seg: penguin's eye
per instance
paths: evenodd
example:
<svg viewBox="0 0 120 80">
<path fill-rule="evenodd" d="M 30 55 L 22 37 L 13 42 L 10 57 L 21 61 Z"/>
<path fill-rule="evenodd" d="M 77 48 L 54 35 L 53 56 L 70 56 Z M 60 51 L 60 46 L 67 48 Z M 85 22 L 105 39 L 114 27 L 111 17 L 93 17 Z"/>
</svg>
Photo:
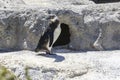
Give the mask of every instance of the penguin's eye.
<svg viewBox="0 0 120 80">
<path fill-rule="evenodd" d="M 55 17 L 56 16 L 52 15 L 47 18 L 48 19 L 54 19 Z"/>
</svg>

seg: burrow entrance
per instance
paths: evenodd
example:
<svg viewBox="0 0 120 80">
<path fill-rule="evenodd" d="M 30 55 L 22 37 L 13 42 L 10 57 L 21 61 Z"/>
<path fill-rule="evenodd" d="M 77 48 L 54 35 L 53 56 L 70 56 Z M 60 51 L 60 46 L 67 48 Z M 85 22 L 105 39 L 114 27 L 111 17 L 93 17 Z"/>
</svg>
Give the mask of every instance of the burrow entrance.
<svg viewBox="0 0 120 80">
<path fill-rule="evenodd" d="M 61 23 L 61 30 L 62 28 L 61 33 L 59 37 L 55 43 L 54 43 L 53 47 L 59 46 L 63 46 L 69 44 L 70 42 L 70 36 L 71 36 L 70 32 L 69 25 L 65 24 L 66 23 Z"/>
<path fill-rule="evenodd" d="M 111 3 L 116 2 L 120 2 L 120 0 L 91 0 L 98 4 L 103 3 Z"/>
<path fill-rule="evenodd" d="M 55 47 L 62 46 L 63 47 L 70 43 L 70 36 L 71 36 L 70 32 L 69 25 L 62 23 L 61 22 L 61 26 L 59 27 L 61 27 L 61 31 L 60 35 L 56 41 L 53 45 L 53 47 Z M 41 37 L 42 40 L 40 42 L 40 39 L 36 49 L 34 50 L 37 51 L 37 50 L 41 45 L 45 43 L 44 39 Z M 45 35 L 45 37 L 46 37 L 46 36 Z M 59 47 L 59 48 L 60 48 L 61 47 Z M 65 48 L 66 48 L 66 47 L 65 46 Z"/>
</svg>

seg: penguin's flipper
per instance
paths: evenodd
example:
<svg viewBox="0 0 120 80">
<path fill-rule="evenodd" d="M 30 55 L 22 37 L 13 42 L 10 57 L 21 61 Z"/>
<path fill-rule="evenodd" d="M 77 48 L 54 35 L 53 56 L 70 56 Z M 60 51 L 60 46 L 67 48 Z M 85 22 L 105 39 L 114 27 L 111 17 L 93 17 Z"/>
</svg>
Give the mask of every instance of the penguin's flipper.
<svg viewBox="0 0 120 80">
<path fill-rule="evenodd" d="M 54 37 L 53 33 L 50 33 L 49 39 L 50 37 L 50 42 L 49 47 L 52 46 L 53 40 L 53 35 Z"/>
</svg>

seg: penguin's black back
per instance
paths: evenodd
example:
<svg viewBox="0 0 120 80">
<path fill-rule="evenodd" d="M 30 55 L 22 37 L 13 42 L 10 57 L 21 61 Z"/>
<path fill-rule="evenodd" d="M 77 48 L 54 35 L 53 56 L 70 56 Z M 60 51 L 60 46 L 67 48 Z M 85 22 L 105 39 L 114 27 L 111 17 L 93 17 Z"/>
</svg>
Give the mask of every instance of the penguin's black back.
<svg viewBox="0 0 120 80">
<path fill-rule="evenodd" d="M 56 21 L 49 24 L 49 25 L 42 36 L 41 37 L 38 43 L 37 48 L 42 49 L 46 49 L 46 46 L 49 41 L 50 41 L 49 46 L 51 46 L 53 42 L 54 36 L 54 32 L 57 27 L 59 24 L 59 20 L 56 20 Z"/>
<path fill-rule="evenodd" d="M 53 42 L 54 36 L 54 32 L 56 28 L 57 28 L 59 24 L 59 20 L 55 20 L 57 21 L 50 23 L 50 24 L 47 30 L 49 36 L 50 42 L 49 46 L 51 46 Z"/>
</svg>

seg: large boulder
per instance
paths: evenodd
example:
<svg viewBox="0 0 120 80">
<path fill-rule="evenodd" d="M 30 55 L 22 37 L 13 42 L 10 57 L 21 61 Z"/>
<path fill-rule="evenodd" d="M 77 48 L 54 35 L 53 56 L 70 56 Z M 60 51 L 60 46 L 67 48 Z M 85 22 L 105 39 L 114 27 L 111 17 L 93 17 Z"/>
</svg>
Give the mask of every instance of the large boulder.
<svg viewBox="0 0 120 80">
<path fill-rule="evenodd" d="M 40 2 L 43 1 L 43 3 L 37 4 L 38 0 L 29 0 L 30 2 L 36 1 L 36 3 L 35 4 L 31 4 L 27 2 L 27 0 L 19 5 L 19 4 L 15 3 L 15 5 L 10 2 L 10 5 L 3 1 L 9 1 L 7 0 L 1 1 L 3 0 L 1 0 L 0 5 L 1 3 L 0 10 L 0 52 L 1 50 L 0 57 L 0 64 L 1 64 L 8 68 L 15 73 L 15 75 L 23 80 L 25 80 L 25 68 L 27 67 L 28 68 L 28 72 L 32 80 L 88 80 L 119 80 L 120 78 L 120 67 L 119 63 L 120 59 L 119 57 L 120 55 L 120 51 L 113 51 L 85 52 L 71 51 L 74 49 L 75 50 L 81 50 L 85 51 L 94 50 L 111 50 L 120 49 L 120 3 L 106 4 L 101 4 L 97 5 L 92 2 L 88 3 L 90 2 L 87 0 L 83 0 L 89 2 L 78 2 L 81 0 L 66 0 L 66 2 L 59 1 L 60 3 L 59 2 L 58 4 L 58 0 L 53 0 L 48 2 L 48 0 L 40 0 Z M 54 14 L 58 16 L 62 26 L 61 26 L 64 30 L 62 34 L 70 34 L 70 37 L 67 36 L 63 36 L 61 40 L 64 40 L 70 38 L 70 42 L 62 47 L 63 48 L 73 49 L 69 50 L 61 49 L 53 49 L 53 53 L 57 53 L 53 55 L 36 54 L 36 53 L 31 51 L 5 52 L 6 51 L 13 50 L 23 50 L 25 49 L 30 50 L 34 50 L 36 47 L 38 43 L 41 36 L 49 25 L 49 20 L 45 19 L 51 14 Z M 19 0 L 9 0 L 12 1 L 21 1 Z M 3 53 L 2 50 L 6 50 Z M 66 28 L 70 30 L 65 30 Z M 81 5 L 81 4 L 85 4 L 85 5 Z"/>
<path fill-rule="evenodd" d="M 5 10 L 1 10 L 0 13 L 0 31 L 1 29 L 0 36 L 0 48 L 3 49 L 25 49 L 34 50 L 36 47 L 40 38 L 40 37 L 45 30 L 48 25 L 48 20 L 45 18 L 51 14 L 55 14 L 59 17 L 60 21 L 60 22 L 65 24 L 69 27 L 71 36 L 70 37 L 70 42 L 71 43 L 67 44 L 67 48 L 78 50 L 103 50 L 120 49 L 119 37 L 120 33 L 119 34 L 120 28 L 120 21 L 119 17 L 120 17 L 119 3 L 115 3 L 113 4 L 109 4 L 93 5 L 89 5 L 77 6 L 73 5 L 64 7 L 59 6 L 55 8 L 54 6 L 52 7 L 46 7 L 42 8 L 34 7 L 30 9 L 27 7 L 19 8 L 21 9 L 15 8 L 8 11 L 7 9 Z M 64 35 L 66 33 L 65 31 Z"/>
<path fill-rule="evenodd" d="M 0 28 L 1 32 L 0 37 L 1 37 L 0 44 L 1 42 L 0 47 L 2 49 L 27 49 L 31 48 L 29 49 L 34 49 L 35 45 L 34 45 L 37 41 L 38 43 L 39 37 L 40 39 L 40 34 L 42 34 L 42 31 L 47 24 L 44 18 L 45 18 L 45 16 L 43 12 L 36 10 L 20 11 L 13 11 L 1 10 L 0 13 L 1 17 L 0 18 Z"/>
<path fill-rule="evenodd" d="M 70 0 L 64 1 L 59 1 L 59 3 L 58 4 L 58 0 L 54 0 L 50 2 L 49 0 L 44 1 L 42 0 L 39 1 L 37 0 L 35 4 L 34 5 L 41 2 L 41 4 L 48 4 L 47 6 L 45 5 L 38 5 L 42 7 L 36 7 L 25 5 L 23 7 L 24 2 L 22 0 L 20 1 L 9 1 L 5 0 L 0 2 L 3 3 L 3 7 L 10 5 L 9 11 L 8 7 L 0 12 L 0 31 L 1 29 L 0 36 L 0 49 L 25 49 L 34 50 L 36 47 L 41 35 L 43 34 L 47 26 L 49 25 L 47 19 L 46 21 L 46 17 L 50 14 L 55 14 L 60 18 L 60 22 L 66 25 L 70 30 L 70 41 L 68 45 L 67 43 L 67 48 L 78 50 L 105 50 L 116 49 L 120 49 L 119 42 L 119 15 L 119 6 L 120 8 L 119 3 L 110 4 L 92 5 L 82 5 L 80 4 L 85 4 L 88 2 L 92 2 L 88 0 L 84 0 L 87 2 L 81 1 L 68 1 Z M 27 4 L 31 4 L 28 2 L 32 2 L 32 0 L 29 1 L 25 0 L 26 5 Z M 21 5 L 17 7 L 14 5 L 18 5 L 21 4 Z M 64 32 L 63 34 L 67 33 L 68 32 Z M 91 4 L 95 4 L 93 3 L 88 3 Z"/>
</svg>

